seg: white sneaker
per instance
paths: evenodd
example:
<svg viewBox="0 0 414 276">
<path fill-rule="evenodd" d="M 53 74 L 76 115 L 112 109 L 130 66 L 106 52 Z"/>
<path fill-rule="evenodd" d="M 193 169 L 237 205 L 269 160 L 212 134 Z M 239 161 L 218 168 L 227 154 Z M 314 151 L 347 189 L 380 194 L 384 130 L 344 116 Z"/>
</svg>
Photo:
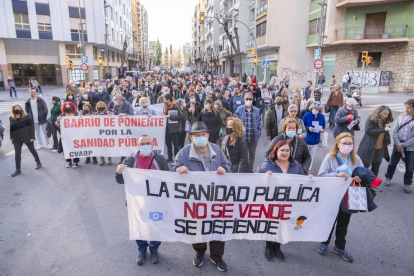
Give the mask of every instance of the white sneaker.
<svg viewBox="0 0 414 276">
<path fill-rule="evenodd" d="M 50 143 L 46 145 L 48 146 L 47 147 L 50 149 L 54 148 L 53 147 Z"/>
<path fill-rule="evenodd" d="M 38 150 L 43 148 L 43 146 L 41 145 L 39 145 L 34 149 Z"/>
<path fill-rule="evenodd" d="M 53 152 L 58 152 L 58 150 L 57 149 L 53 149 Z"/>
</svg>

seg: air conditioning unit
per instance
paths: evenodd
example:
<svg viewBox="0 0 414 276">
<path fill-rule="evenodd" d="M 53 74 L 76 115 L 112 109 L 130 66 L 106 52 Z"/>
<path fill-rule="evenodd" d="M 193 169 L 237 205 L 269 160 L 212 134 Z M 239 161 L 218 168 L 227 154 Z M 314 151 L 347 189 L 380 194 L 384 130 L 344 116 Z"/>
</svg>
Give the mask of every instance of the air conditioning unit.
<svg viewBox="0 0 414 276">
<path fill-rule="evenodd" d="M 382 39 L 388 39 L 388 33 L 382 33 Z"/>
<path fill-rule="evenodd" d="M 357 40 L 363 39 L 363 35 L 361 34 L 357 34 L 356 37 Z"/>
</svg>

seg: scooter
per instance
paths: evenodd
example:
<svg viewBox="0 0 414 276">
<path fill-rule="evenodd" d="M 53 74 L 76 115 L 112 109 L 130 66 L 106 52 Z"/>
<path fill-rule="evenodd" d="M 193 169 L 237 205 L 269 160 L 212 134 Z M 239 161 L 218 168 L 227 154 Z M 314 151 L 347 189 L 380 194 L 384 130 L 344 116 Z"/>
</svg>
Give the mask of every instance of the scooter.
<svg viewBox="0 0 414 276">
<path fill-rule="evenodd" d="M 354 98 L 361 108 L 362 104 L 361 88 L 357 87 L 352 90 L 351 89 L 347 89 L 345 93 L 345 101 L 349 98 Z"/>
</svg>

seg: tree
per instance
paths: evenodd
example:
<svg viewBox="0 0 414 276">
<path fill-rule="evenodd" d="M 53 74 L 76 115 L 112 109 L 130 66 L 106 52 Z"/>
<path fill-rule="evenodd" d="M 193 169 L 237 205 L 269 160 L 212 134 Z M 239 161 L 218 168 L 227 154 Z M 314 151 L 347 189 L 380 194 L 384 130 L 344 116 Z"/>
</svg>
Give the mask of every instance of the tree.
<svg viewBox="0 0 414 276">
<path fill-rule="evenodd" d="M 157 66 L 161 65 L 162 53 L 161 47 L 159 41 L 157 37 L 157 42 L 156 44 L 154 56 L 155 56 L 155 60 L 154 62 L 155 66 Z"/>
<path fill-rule="evenodd" d="M 172 62 L 173 67 L 178 68 L 182 67 L 181 66 L 181 49 L 180 49 L 173 51 Z"/>
<path fill-rule="evenodd" d="M 123 69 L 125 61 L 129 58 L 130 54 L 131 53 L 126 53 L 126 51 L 128 48 L 130 41 L 130 36 L 128 35 L 126 35 L 124 40 L 123 45 L 121 56 L 121 60 L 120 71 L 123 72 Z"/>
<path fill-rule="evenodd" d="M 169 57 L 168 48 L 166 47 L 164 55 L 164 65 L 165 67 L 169 67 Z"/>
</svg>

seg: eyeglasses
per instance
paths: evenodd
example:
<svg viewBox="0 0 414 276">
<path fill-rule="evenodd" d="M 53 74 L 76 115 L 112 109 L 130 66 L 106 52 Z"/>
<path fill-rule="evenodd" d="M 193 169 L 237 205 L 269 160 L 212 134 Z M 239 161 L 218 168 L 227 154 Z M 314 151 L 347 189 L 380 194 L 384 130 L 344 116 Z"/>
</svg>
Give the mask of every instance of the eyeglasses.
<svg viewBox="0 0 414 276">
<path fill-rule="evenodd" d="M 144 143 L 146 142 L 142 142 L 138 145 L 142 146 L 146 146 L 147 144 L 147 146 L 151 146 L 151 142 L 148 142 Z"/>
<path fill-rule="evenodd" d="M 352 143 L 345 143 L 341 142 L 340 144 L 344 146 L 351 146 L 354 144 Z"/>
</svg>

